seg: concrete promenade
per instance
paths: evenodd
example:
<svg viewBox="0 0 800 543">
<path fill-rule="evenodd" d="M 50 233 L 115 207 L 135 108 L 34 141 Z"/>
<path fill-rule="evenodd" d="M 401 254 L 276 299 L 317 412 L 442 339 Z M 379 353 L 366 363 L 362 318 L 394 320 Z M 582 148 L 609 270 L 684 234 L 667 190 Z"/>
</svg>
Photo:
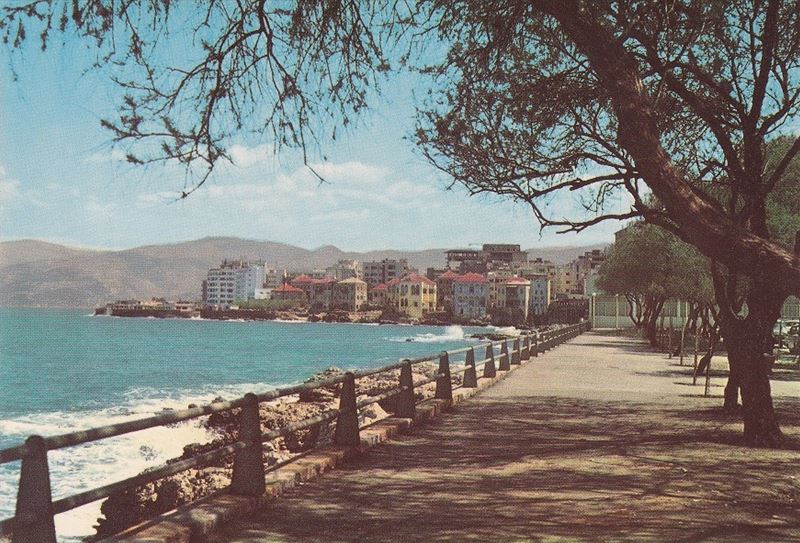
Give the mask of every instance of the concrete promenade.
<svg viewBox="0 0 800 543">
<path fill-rule="evenodd" d="M 742 424 L 720 410 L 725 363 L 716 359 L 711 398 L 703 398 L 702 380 L 691 387 L 691 369 L 650 351 L 638 340 L 592 332 L 581 336 L 528 363 L 500 383 L 408 435 L 399 436 L 310 483 L 300 485 L 269 504 L 255 517 L 237 521 L 208 539 L 214 543 L 286 541 L 800 541 L 800 384 L 796 367 L 776 368 L 774 390 L 783 428 L 793 441 L 785 451 L 755 450 L 738 446 Z"/>
</svg>

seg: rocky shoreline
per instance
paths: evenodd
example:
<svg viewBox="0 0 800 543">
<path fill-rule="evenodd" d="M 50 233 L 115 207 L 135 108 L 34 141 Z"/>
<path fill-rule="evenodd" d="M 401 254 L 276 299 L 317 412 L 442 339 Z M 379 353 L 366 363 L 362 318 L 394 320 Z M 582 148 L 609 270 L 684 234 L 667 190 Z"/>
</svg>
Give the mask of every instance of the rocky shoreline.
<svg viewBox="0 0 800 543">
<path fill-rule="evenodd" d="M 455 321 L 444 317 L 440 314 L 430 315 L 420 321 L 405 318 L 397 313 L 380 310 L 350 311 L 338 310 L 319 312 L 310 312 L 302 310 L 284 310 L 249 308 L 219 310 L 207 309 L 190 313 L 173 310 L 151 309 L 116 309 L 111 312 L 105 307 L 99 307 L 94 310 L 94 316 L 104 316 L 138 318 L 226 320 L 247 321 L 275 321 L 374 324 L 416 324 L 446 326 L 457 325 L 485 326 L 490 323 L 483 321 Z"/>
<path fill-rule="evenodd" d="M 86 541 L 97 541 L 180 506 L 226 488 L 230 482 L 233 460 L 231 456 L 202 468 L 190 469 L 164 479 L 112 495 L 102 503 L 95 535 Z M 338 407 L 340 384 L 306 391 L 301 394 L 260 405 L 261 433 L 277 429 Z M 264 443 L 263 460 L 267 469 L 285 462 L 316 447 L 332 442 L 334 421 L 307 429 Z M 185 445 L 182 456 L 167 461 L 168 463 L 184 460 L 236 441 L 239 409 L 211 415 L 201 424 L 213 435 L 209 442 Z M 357 400 L 376 396 L 398 384 L 399 370 L 394 370 L 356 380 Z M 359 423 L 363 426 L 389 416 L 394 409 L 394 399 L 390 398 L 359 410 Z M 414 365 L 413 376 L 415 383 L 436 374 L 437 366 L 433 362 Z M 435 382 L 415 388 L 417 401 L 434 396 Z M 343 373 L 340 368 L 330 368 L 313 376 L 306 381 L 324 380 Z M 454 375 L 454 386 L 460 384 L 460 375 Z"/>
</svg>

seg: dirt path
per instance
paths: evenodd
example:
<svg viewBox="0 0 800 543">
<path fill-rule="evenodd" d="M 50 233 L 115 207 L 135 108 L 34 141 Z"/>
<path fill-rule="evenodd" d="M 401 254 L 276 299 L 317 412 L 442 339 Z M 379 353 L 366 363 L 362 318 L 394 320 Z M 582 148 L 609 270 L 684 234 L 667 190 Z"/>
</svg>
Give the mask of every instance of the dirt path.
<svg viewBox="0 0 800 543">
<path fill-rule="evenodd" d="M 800 445 L 781 451 L 755 450 L 738 446 L 741 423 L 719 410 L 724 374 L 713 377 L 712 398 L 702 398 L 702 384 L 692 387 L 689 369 L 663 355 L 647 352 L 637 340 L 589 333 L 534 360 L 502 382 L 415 433 L 378 447 L 361 459 L 289 493 L 266 508 L 257 518 L 240 521 L 212 539 L 213 543 L 288 541 L 800 541 Z M 774 387 L 783 428 L 795 444 L 800 443 L 800 379 L 796 370 L 779 372 Z"/>
</svg>

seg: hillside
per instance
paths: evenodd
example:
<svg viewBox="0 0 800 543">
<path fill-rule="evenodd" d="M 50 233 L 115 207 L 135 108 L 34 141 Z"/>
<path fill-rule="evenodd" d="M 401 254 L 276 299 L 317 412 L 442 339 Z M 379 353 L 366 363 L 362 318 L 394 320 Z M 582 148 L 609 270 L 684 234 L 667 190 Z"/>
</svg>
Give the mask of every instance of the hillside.
<svg viewBox="0 0 800 543">
<path fill-rule="evenodd" d="M 377 260 L 385 258 L 405 258 L 414 266 L 424 271 L 428 267 L 444 266 L 444 249 L 415 251 L 383 250 L 361 253 L 344 251 L 331 245 L 311 250 L 277 242 L 250 240 L 230 237 L 211 237 L 197 240 L 171 244 L 145 246 L 117 251 L 106 251 L 72 248 L 36 240 L 0 241 L 0 306 L 59 307 L 91 307 L 114 299 L 162 297 L 198 299 L 200 295 L 200 285 L 208 269 L 226 258 L 263 259 L 272 267 L 302 270 L 322 269 L 340 259 Z M 603 246 L 542 248 L 528 251 L 532 257 L 539 256 L 561 263 L 570 261 L 583 251 Z"/>
</svg>

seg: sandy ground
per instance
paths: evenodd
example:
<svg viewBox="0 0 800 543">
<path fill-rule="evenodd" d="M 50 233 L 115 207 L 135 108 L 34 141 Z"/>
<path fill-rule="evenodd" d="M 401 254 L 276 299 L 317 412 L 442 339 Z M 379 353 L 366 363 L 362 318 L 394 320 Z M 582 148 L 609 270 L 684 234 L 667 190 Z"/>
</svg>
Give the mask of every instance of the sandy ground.
<svg viewBox="0 0 800 543">
<path fill-rule="evenodd" d="M 211 539 L 212 543 L 285 541 L 800 541 L 800 371 L 797 365 L 778 365 L 772 382 L 782 427 L 791 440 L 783 451 L 753 449 L 740 446 L 741 424 L 736 416 L 724 414 L 720 407 L 726 367 L 724 359 L 714 359 L 710 398 L 703 397 L 703 379 L 692 387 L 691 368 L 650 351 L 637 340 L 590 332 L 530 362 L 501 383 L 412 434 L 376 448 L 358 460 L 315 481 L 292 490 L 251 519 L 239 521 Z"/>
</svg>

